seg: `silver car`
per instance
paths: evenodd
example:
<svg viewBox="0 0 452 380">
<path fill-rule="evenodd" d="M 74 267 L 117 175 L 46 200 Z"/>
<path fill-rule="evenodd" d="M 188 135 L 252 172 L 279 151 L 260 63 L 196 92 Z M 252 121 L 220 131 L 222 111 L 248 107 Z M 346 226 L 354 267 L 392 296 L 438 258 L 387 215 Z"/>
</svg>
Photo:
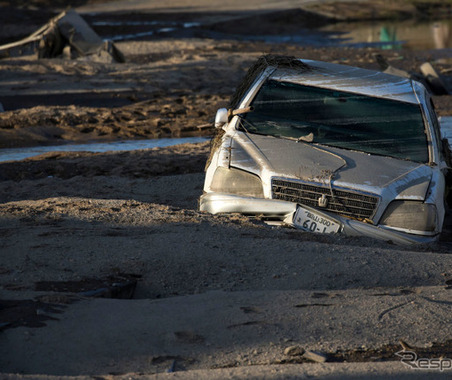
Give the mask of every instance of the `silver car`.
<svg viewBox="0 0 452 380">
<path fill-rule="evenodd" d="M 329 63 L 285 57 L 264 56 L 253 66 L 232 100 L 230 109 L 219 109 L 216 116 L 217 135 L 213 140 L 211 155 L 207 164 L 204 191 L 200 199 L 200 210 L 212 213 L 239 213 L 262 216 L 270 223 L 285 224 L 313 232 L 368 236 L 396 243 L 424 243 L 436 240 L 441 232 L 445 213 L 445 175 L 448 168 L 444 156 L 444 146 L 430 96 L 421 83 L 412 80 L 375 71 Z"/>
</svg>

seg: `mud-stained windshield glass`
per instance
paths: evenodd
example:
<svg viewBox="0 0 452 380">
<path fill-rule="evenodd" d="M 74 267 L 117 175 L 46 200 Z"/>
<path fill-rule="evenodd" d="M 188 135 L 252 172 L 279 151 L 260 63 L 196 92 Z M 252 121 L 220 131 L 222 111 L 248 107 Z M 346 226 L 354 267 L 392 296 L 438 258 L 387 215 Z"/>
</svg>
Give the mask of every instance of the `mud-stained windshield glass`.
<svg viewBox="0 0 452 380">
<path fill-rule="evenodd" d="M 263 86 L 252 103 L 253 111 L 242 115 L 242 127 L 249 132 L 321 144 L 351 150 L 425 163 L 429 160 L 427 139 L 421 110 L 419 105 L 332 90 L 306 86 L 273 80 L 268 80 Z"/>
</svg>

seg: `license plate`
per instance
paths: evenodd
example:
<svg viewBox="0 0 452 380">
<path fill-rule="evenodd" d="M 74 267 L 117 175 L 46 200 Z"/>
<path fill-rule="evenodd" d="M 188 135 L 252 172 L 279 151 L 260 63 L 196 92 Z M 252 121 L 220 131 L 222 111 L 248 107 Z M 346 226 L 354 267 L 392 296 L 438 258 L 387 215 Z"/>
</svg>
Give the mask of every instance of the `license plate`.
<svg viewBox="0 0 452 380">
<path fill-rule="evenodd" d="M 304 208 L 305 207 L 298 206 L 293 218 L 293 224 L 297 227 L 303 230 L 311 232 L 324 233 L 337 233 L 342 225 L 339 222 L 329 217 L 315 211 Z"/>
</svg>

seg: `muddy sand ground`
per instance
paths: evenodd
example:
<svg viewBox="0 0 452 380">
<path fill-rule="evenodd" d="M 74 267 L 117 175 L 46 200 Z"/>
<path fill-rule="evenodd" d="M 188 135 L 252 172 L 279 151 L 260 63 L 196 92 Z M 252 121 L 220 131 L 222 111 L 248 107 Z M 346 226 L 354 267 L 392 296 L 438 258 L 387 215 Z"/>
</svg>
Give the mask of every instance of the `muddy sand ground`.
<svg viewBox="0 0 452 380">
<path fill-rule="evenodd" d="M 50 153 L 19 162 L 0 163 L 0 370 L 4 379 L 49 379 L 65 377 L 108 379 L 151 378 L 303 378 L 314 376 L 331 379 L 346 378 L 438 378 L 450 376 L 452 370 L 412 370 L 394 354 L 410 344 L 419 357 L 451 358 L 452 260 L 449 232 L 444 233 L 440 242 L 428 246 L 402 247 L 366 238 L 315 235 L 285 228 L 268 227 L 260 220 L 237 215 L 213 216 L 196 210 L 203 184 L 203 170 L 209 150 L 209 142 L 133 152 L 107 153 Z M 0 147 L 10 147 L 169 136 L 210 135 L 215 109 L 226 104 L 249 64 L 263 53 L 287 54 L 378 69 L 374 54 L 379 53 L 398 68 L 417 72 L 421 63 L 430 59 L 446 76 L 451 68 L 446 51 L 382 51 L 375 49 L 328 48 L 207 38 L 199 30 L 197 34 L 117 42 L 128 61 L 124 64 L 52 59 L 13 58 L 0 61 L 0 99 L 6 111 L 0 114 Z M 127 18 L 167 18 L 173 9 L 158 9 L 159 3 L 127 2 Z M 192 16 L 215 20 L 208 30 L 226 28 L 232 14 L 221 14 L 223 24 L 218 24 L 219 12 L 212 12 L 212 2 L 198 1 Z M 434 101 L 440 115 L 452 115 L 451 96 L 437 96 Z M 14 16 L 40 11 L 45 17 L 49 11 L 37 0 L 34 9 L 10 9 Z M 98 19 L 125 17 L 123 13 L 105 13 L 107 8 L 96 8 Z M 187 19 L 188 10 L 172 13 L 173 20 Z M 286 1 L 284 9 L 298 8 L 300 2 Z M 92 3 L 85 10 L 108 5 Z M 320 356 L 305 355 L 305 351 L 319 352 Z M 173 6 L 188 6 L 181 0 Z M 117 1 L 113 9 L 122 9 Z"/>
</svg>

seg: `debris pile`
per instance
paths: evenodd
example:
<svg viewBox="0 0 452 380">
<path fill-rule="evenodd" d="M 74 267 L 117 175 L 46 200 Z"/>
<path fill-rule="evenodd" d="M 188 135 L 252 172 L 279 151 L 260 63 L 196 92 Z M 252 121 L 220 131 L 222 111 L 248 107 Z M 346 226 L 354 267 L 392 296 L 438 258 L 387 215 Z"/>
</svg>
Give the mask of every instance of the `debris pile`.
<svg viewBox="0 0 452 380">
<path fill-rule="evenodd" d="M 38 58 L 50 58 L 61 57 L 73 59 L 80 58 L 103 62 L 125 62 L 124 56 L 117 48 L 112 41 L 103 41 L 76 11 L 71 10 L 62 13 L 49 21 L 47 24 L 25 39 L 12 43 L 0 46 L 0 58 L 34 55 Z"/>
<path fill-rule="evenodd" d="M 424 84 L 431 94 L 438 95 L 445 95 L 452 94 L 452 91 L 441 76 L 433 67 L 431 63 L 427 62 L 423 63 L 420 67 L 421 74 L 410 72 L 396 68 L 390 65 L 382 55 L 378 54 L 375 57 L 375 58 L 380 67 L 380 70 L 386 73 L 393 75 L 399 76 L 416 80 Z"/>
</svg>

